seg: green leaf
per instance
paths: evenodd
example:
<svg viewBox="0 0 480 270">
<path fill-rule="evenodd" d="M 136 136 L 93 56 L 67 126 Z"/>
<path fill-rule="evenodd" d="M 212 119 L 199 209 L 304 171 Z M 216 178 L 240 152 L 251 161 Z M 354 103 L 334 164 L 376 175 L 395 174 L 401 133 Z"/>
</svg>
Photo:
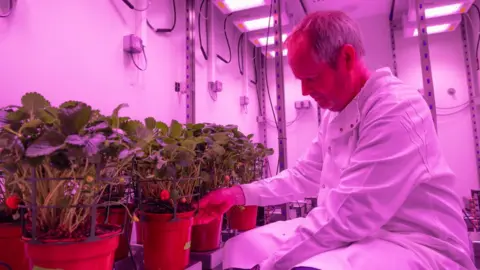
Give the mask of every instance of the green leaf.
<svg viewBox="0 0 480 270">
<path fill-rule="evenodd" d="M 177 143 L 178 142 L 174 139 L 166 137 L 167 138 L 162 138 L 163 142 L 168 145 L 176 145 Z"/>
<path fill-rule="evenodd" d="M 28 119 L 29 118 L 29 114 L 22 108 L 19 109 L 15 111 L 9 112 L 7 116 L 7 120 L 10 122 L 17 122 Z"/>
<path fill-rule="evenodd" d="M 8 112 L 4 110 L 0 110 L 0 128 L 3 128 L 6 124 L 7 126 L 8 122 L 7 118 Z"/>
<path fill-rule="evenodd" d="M 21 127 L 20 130 L 31 128 L 37 129 L 35 128 L 39 127 L 42 123 L 43 122 L 39 119 L 33 119 L 29 121 L 24 123 Z"/>
<path fill-rule="evenodd" d="M 224 132 L 220 133 L 216 133 L 211 135 L 214 141 L 219 144 L 227 144 L 230 138 L 229 139 L 228 133 Z"/>
<path fill-rule="evenodd" d="M 88 136 L 84 136 L 73 134 L 66 137 L 65 143 L 76 146 L 85 146 L 88 139 Z"/>
<path fill-rule="evenodd" d="M 145 118 L 145 125 L 147 129 L 152 130 L 156 128 L 156 122 L 155 118 L 151 117 L 147 117 L 149 118 Z"/>
<path fill-rule="evenodd" d="M 57 120 L 58 116 L 58 109 L 51 107 L 46 107 L 48 108 L 41 109 L 36 112 L 36 115 L 38 119 L 47 124 L 52 124 Z"/>
<path fill-rule="evenodd" d="M 167 135 L 169 130 L 168 125 L 163 122 L 158 121 L 157 123 L 156 121 L 156 128 L 159 129 L 162 135 Z"/>
<path fill-rule="evenodd" d="M 181 145 L 184 147 L 188 149 L 194 151 L 197 145 L 197 144 L 194 140 L 190 140 L 188 139 L 183 141 L 182 140 Z"/>
<path fill-rule="evenodd" d="M 69 102 L 68 104 L 64 103 L 63 107 L 59 111 L 58 119 L 60 120 L 62 132 L 66 135 L 77 134 L 87 125 L 90 120 L 92 114 L 92 110 L 90 106 L 89 106 L 84 103 L 78 102 Z"/>
<path fill-rule="evenodd" d="M 181 136 L 182 135 L 183 127 L 178 121 L 174 120 L 172 120 L 169 131 L 169 136 L 173 138 L 177 138 Z"/>
<path fill-rule="evenodd" d="M 226 152 L 225 148 L 217 144 L 216 144 L 212 146 L 212 150 L 218 155 L 221 156 L 225 154 Z"/>
<path fill-rule="evenodd" d="M 25 153 L 27 157 L 36 157 L 45 156 L 51 154 L 56 151 L 60 149 L 64 146 L 65 136 L 57 132 L 52 130 L 53 131 L 47 131 L 40 137 L 31 144 L 27 149 Z"/>
<path fill-rule="evenodd" d="M 50 107 L 50 103 L 41 95 L 40 94 L 35 92 L 30 92 L 32 93 L 27 93 L 21 98 L 21 102 L 23 107 L 28 114 L 32 116 L 33 115 L 39 110 L 48 107 Z"/>
<path fill-rule="evenodd" d="M 103 121 L 98 121 L 89 126 L 85 129 L 90 132 L 95 132 L 107 129 L 109 128 L 109 124 L 107 122 Z"/>
<path fill-rule="evenodd" d="M 98 153 L 101 149 L 101 147 L 106 140 L 106 137 L 102 134 L 95 134 L 91 136 L 87 140 L 85 148 L 85 152 L 87 155 L 88 156 L 92 156 Z"/>
</svg>

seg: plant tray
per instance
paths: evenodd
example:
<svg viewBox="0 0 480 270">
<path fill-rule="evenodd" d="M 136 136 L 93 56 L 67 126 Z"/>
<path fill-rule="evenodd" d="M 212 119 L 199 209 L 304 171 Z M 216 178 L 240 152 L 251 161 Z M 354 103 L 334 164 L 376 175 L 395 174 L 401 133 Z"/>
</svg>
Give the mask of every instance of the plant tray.
<svg viewBox="0 0 480 270">
<path fill-rule="evenodd" d="M 210 270 L 215 269 L 220 266 L 221 266 L 223 258 L 223 243 L 222 243 L 219 249 L 213 251 L 203 252 L 191 252 L 190 257 L 192 261 L 198 261 L 202 262 L 203 269 L 207 269 Z"/>
</svg>

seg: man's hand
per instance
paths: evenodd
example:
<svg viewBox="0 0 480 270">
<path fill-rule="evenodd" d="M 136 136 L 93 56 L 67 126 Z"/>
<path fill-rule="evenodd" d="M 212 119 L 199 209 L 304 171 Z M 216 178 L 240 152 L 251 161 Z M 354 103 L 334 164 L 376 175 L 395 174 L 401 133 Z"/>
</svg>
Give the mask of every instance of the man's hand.
<svg viewBox="0 0 480 270">
<path fill-rule="evenodd" d="M 213 191 L 209 193 L 203 198 L 199 201 L 199 211 L 194 220 L 194 224 L 197 225 L 206 224 L 214 220 L 219 218 L 233 206 L 236 205 L 240 205 L 245 203 L 242 189 L 237 186 L 230 188 L 226 188 Z"/>
</svg>

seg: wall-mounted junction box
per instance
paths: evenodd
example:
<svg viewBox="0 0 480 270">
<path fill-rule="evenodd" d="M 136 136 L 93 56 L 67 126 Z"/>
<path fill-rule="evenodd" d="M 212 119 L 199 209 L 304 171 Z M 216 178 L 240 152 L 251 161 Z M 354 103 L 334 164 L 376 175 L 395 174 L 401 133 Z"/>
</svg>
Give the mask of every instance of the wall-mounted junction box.
<svg viewBox="0 0 480 270">
<path fill-rule="evenodd" d="M 295 104 L 295 109 L 299 110 L 302 109 L 310 109 L 312 105 L 311 106 L 311 101 L 309 100 L 304 100 L 300 101 L 295 101 L 294 106 Z"/>
<path fill-rule="evenodd" d="M 210 91 L 215 92 L 221 92 L 223 89 L 223 85 L 221 81 L 216 81 L 214 82 L 209 82 L 208 85 Z"/>
<path fill-rule="evenodd" d="M 143 50 L 143 42 L 141 38 L 133 34 L 131 34 L 123 37 L 123 49 L 126 53 L 135 54 L 141 53 Z"/>
<path fill-rule="evenodd" d="M 240 96 L 240 104 L 241 106 L 245 106 L 249 104 L 249 98 L 246 96 Z"/>
</svg>

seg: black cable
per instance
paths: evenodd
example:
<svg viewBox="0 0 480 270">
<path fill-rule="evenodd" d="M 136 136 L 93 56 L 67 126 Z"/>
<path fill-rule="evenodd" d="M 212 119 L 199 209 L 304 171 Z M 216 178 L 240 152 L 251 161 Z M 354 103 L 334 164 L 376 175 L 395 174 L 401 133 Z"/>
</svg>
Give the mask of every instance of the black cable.
<svg viewBox="0 0 480 270">
<path fill-rule="evenodd" d="M 14 6 L 14 0 L 9 0 L 9 7 L 8 11 L 4 14 L 0 14 L 0 17 L 3 18 L 9 17 L 13 12 Z"/>
<path fill-rule="evenodd" d="M 265 71 L 264 78 L 266 86 L 268 96 L 270 105 L 274 119 L 274 120 L 277 130 L 279 129 L 275 111 L 270 92 L 268 80 L 267 63 L 267 57 L 266 55 L 263 62 L 263 63 Z M 271 1 L 270 7 L 269 18 L 268 26 L 267 31 L 267 40 L 265 48 L 265 52 L 267 56 L 268 55 L 268 41 L 270 30 L 270 26 L 272 17 L 273 9 L 273 5 L 274 1 Z"/>
<path fill-rule="evenodd" d="M 228 61 L 224 58 L 221 56 L 217 54 L 217 57 L 225 63 L 227 64 L 231 62 L 232 58 L 232 53 L 231 48 L 228 37 L 227 30 L 227 21 L 230 16 L 234 14 L 232 13 L 231 13 L 227 15 L 224 20 L 224 25 L 223 30 L 224 28 L 224 33 L 225 37 L 229 52 L 229 59 Z"/>
<path fill-rule="evenodd" d="M 202 0 L 201 4 L 200 4 L 198 20 L 199 41 L 201 51 L 205 60 L 208 60 L 208 50 L 209 46 L 208 39 L 209 30 L 207 26 L 206 28 L 207 42 L 207 51 L 203 46 L 202 36 L 201 25 L 201 17 L 203 6 L 205 2 L 205 0 Z M 208 9 L 207 7 L 205 17 L 208 18 Z"/>
<path fill-rule="evenodd" d="M 392 0 L 391 7 L 390 5 L 389 21 L 391 22 L 393 21 L 395 6 L 396 1 L 394 0 Z"/>
<path fill-rule="evenodd" d="M 255 85 L 257 85 L 257 64 L 255 60 L 256 58 L 255 53 L 256 55 L 256 46 L 253 46 L 253 54 L 252 52 L 253 58 L 252 56 L 254 71 L 254 78 L 255 78 L 254 80 L 250 80 L 251 83 Z"/>
<path fill-rule="evenodd" d="M 172 27 L 170 28 L 157 28 L 152 25 L 149 21 L 147 17 L 146 21 L 148 27 L 156 33 L 166 33 L 173 32 L 176 26 L 177 16 L 175 0 L 172 0 L 173 10 L 174 15 Z M 125 1 L 127 0 L 123 0 Z"/>
<path fill-rule="evenodd" d="M 237 47 L 237 59 L 239 71 L 242 76 L 244 73 L 244 65 L 243 50 L 244 45 L 243 41 L 245 37 L 245 33 L 242 33 L 239 37 Z"/>
<path fill-rule="evenodd" d="M 477 67 L 477 70 L 480 70 L 479 59 L 478 55 L 478 51 L 480 46 L 480 33 L 477 34 L 477 39 L 475 55 Z M 472 4 L 472 6 L 476 9 L 478 16 L 478 20 L 480 24 L 480 11 L 479 7 L 475 4 Z M 472 28 L 473 30 L 473 26 L 472 24 Z"/>
<path fill-rule="evenodd" d="M 136 8 L 129 0 L 122 0 L 123 3 L 128 7 L 133 10 L 143 12 L 141 11 L 146 11 L 150 6 L 151 5 L 151 1 L 149 0 L 147 6 L 145 8 L 141 9 Z"/>
<path fill-rule="evenodd" d="M 141 71 L 145 71 L 147 68 L 147 63 L 148 65 L 147 58 L 143 45 L 142 47 L 142 53 L 144 57 L 145 63 L 145 67 L 143 68 L 139 67 L 139 65 L 137 64 L 133 55 L 133 53 L 130 53 L 130 56 L 133 63 L 137 69 Z"/>
</svg>

